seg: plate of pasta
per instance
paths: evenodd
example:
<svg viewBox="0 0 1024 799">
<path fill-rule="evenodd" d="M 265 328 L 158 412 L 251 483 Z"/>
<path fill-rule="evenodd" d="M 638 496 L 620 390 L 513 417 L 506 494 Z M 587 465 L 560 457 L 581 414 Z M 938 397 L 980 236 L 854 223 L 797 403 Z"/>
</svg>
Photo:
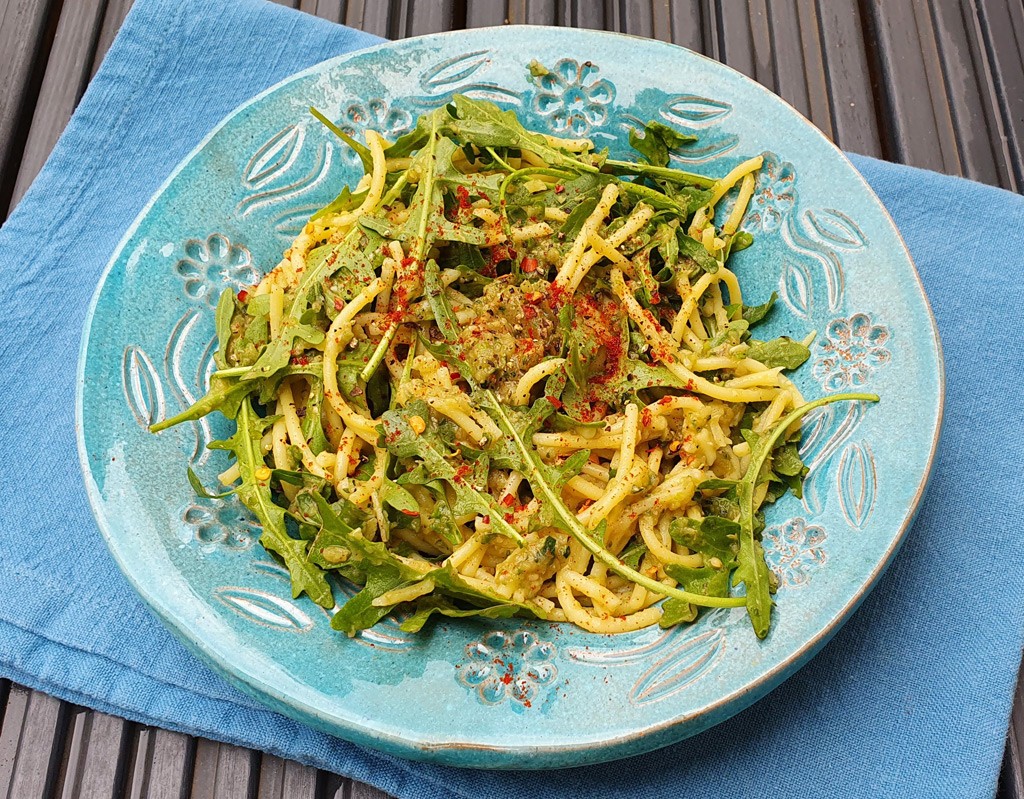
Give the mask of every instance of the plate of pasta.
<svg viewBox="0 0 1024 799">
<path fill-rule="evenodd" d="M 140 594 L 183 641 L 236 685 L 272 707 L 332 734 L 407 757 L 470 767 L 539 768 L 586 764 L 644 752 L 696 733 L 746 707 L 807 661 L 851 614 L 894 556 L 923 495 L 941 422 L 942 364 L 937 331 L 910 257 L 883 207 L 846 158 L 791 107 L 736 72 L 678 47 L 596 32 L 519 27 L 420 37 L 339 57 L 289 78 L 236 110 L 179 166 L 129 230 L 97 289 L 83 341 L 78 398 L 81 461 L 96 518 L 114 556 Z"/>
</svg>

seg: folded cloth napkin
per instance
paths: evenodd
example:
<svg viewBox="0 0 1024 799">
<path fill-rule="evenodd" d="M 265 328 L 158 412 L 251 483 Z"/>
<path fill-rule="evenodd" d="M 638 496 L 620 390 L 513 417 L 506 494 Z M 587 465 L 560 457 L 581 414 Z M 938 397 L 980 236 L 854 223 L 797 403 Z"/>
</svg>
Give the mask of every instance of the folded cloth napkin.
<svg viewBox="0 0 1024 799">
<path fill-rule="evenodd" d="M 746 712 L 688 741 L 645 756 L 609 765 L 538 773 L 483 772 L 415 764 L 359 748 L 274 714 L 232 689 L 186 652 L 141 603 L 109 556 L 89 511 L 75 452 L 73 401 L 79 332 L 98 277 L 124 231 L 173 167 L 230 109 L 273 83 L 318 61 L 377 41 L 370 36 L 255 0 L 139 0 L 45 168 L 0 234 L 0 270 L 8 283 L 5 332 L 0 343 L 0 445 L 10 490 L 0 507 L 0 675 L 52 694 L 131 719 L 265 750 L 364 780 L 400 797 L 568 797 L 718 795 L 981 797 L 993 795 L 1024 634 L 1024 493 L 1015 488 L 1023 442 L 1018 341 L 1024 286 L 1017 273 L 1024 246 L 1024 200 L 1003 191 L 863 158 L 855 161 L 892 213 L 917 262 L 944 337 L 948 382 L 945 430 L 929 495 L 900 555 L 863 607 L 812 663 Z"/>
</svg>

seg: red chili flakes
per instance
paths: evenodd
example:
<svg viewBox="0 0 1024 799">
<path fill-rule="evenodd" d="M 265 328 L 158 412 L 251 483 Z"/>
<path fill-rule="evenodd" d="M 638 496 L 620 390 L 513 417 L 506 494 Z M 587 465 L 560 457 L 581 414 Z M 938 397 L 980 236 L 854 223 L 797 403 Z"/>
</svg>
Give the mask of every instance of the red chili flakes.
<svg viewBox="0 0 1024 799">
<path fill-rule="evenodd" d="M 417 511 L 411 511 L 402 509 L 401 511 L 404 515 L 412 517 L 417 517 L 421 514 Z"/>
<path fill-rule="evenodd" d="M 673 401 L 673 396 L 667 395 L 658 400 L 658 403 L 663 406 L 671 404 Z"/>
<path fill-rule="evenodd" d="M 527 273 L 531 273 L 537 270 L 538 264 L 536 258 L 528 257 L 523 259 L 521 266 L 523 272 Z"/>
<path fill-rule="evenodd" d="M 456 195 L 459 208 L 463 210 L 471 209 L 472 204 L 468 190 L 463 186 L 458 186 L 456 189 Z"/>
<path fill-rule="evenodd" d="M 237 296 L 239 301 L 243 303 L 247 302 L 248 296 L 248 291 L 243 289 L 244 290 L 239 291 Z"/>
<path fill-rule="evenodd" d="M 558 183 L 554 188 L 555 193 L 558 195 L 562 194 L 565 190 L 564 184 Z"/>
<path fill-rule="evenodd" d="M 515 503 L 515 496 L 512 494 L 507 494 L 500 499 L 500 504 L 506 507 L 512 507 Z"/>
<path fill-rule="evenodd" d="M 344 303 L 338 298 L 334 298 L 333 302 L 335 310 L 340 312 L 344 307 Z"/>
<path fill-rule="evenodd" d="M 649 409 L 645 407 L 641 413 L 641 425 L 644 427 L 650 427 L 652 423 L 653 419 L 652 413 Z"/>
<path fill-rule="evenodd" d="M 486 515 L 482 517 L 482 523 L 485 525 L 489 525 L 491 520 L 489 515 Z"/>
<path fill-rule="evenodd" d="M 563 408 L 563 403 L 556 397 L 552 395 L 548 395 L 545 397 L 557 411 Z"/>
<path fill-rule="evenodd" d="M 537 316 L 538 310 L 533 306 L 528 304 L 523 306 L 523 313 L 524 317 L 527 321 L 532 320 Z"/>
</svg>

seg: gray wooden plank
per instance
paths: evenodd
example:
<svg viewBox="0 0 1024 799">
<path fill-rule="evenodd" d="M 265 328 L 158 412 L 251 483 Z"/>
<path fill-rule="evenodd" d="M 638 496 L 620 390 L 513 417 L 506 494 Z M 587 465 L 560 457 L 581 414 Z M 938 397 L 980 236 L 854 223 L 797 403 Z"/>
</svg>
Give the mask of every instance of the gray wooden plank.
<svg viewBox="0 0 1024 799">
<path fill-rule="evenodd" d="M 196 747 L 191 788 L 191 799 L 250 799 L 254 794 L 258 779 L 260 754 L 254 751 L 205 739 L 198 739 Z"/>
<path fill-rule="evenodd" d="M 120 795 L 125 765 L 126 746 L 129 740 L 130 723 L 123 719 L 83 708 L 76 708 L 70 711 L 71 717 L 64 747 L 65 755 L 58 777 L 55 796 L 61 799 L 113 799 Z"/>
<path fill-rule="evenodd" d="M 466 28 L 475 28 L 502 25 L 507 21 L 511 21 L 508 8 L 505 0 L 474 0 L 467 5 L 466 18 Z"/>
<path fill-rule="evenodd" d="M 664 4 L 663 0 L 605 0 L 605 29 L 648 38 L 654 38 L 654 3 Z"/>
<path fill-rule="evenodd" d="M 419 3 L 414 0 L 395 0 L 392 11 L 392 21 L 391 38 L 398 39 L 450 30 L 455 26 L 455 15 L 456 5 L 454 0 L 423 0 Z"/>
<path fill-rule="evenodd" d="M 63 748 L 61 744 L 66 718 L 66 705 L 56 698 L 16 685 L 11 688 L 5 708 L 3 728 L 0 732 L 0 795 L 9 799 L 50 796 L 53 790 Z"/>
<path fill-rule="evenodd" d="M 51 4 L 50 0 L 0 0 L 0 74 L 3 78 L 0 88 L 0 208 L 5 209 L 14 184 L 24 134 L 27 129 L 27 114 L 31 113 L 41 73 L 37 66 L 45 62 Z"/>
<path fill-rule="evenodd" d="M 507 14 L 509 22 L 515 24 L 552 25 L 557 24 L 556 4 L 555 0 L 508 0 L 507 7 Z"/>
<path fill-rule="evenodd" d="M 259 781 L 256 799 L 315 799 L 317 791 L 317 771 L 309 767 L 265 753 L 260 766 Z"/>
<path fill-rule="evenodd" d="M 1024 185 L 1024 5 L 1018 0 L 973 0 L 972 7 L 976 8 L 981 32 L 994 79 L 1003 125 L 1003 131 L 1011 160 L 1017 191 Z"/>
<path fill-rule="evenodd" d="M 964 176 L 987 183 L 1013 189 L 1015 182 L 1008 152 L 994 79 L 984 46 L 976 10 L 971 3 L 956 4 L 930 2 L 930 9 L 942 68 Z"/>
<path fill-rule="evenodd" d="M 131 753 L 128 759 L 125 795 L 128 799 L 184 799 L 189 796 L 193 762 L 196 745 L 194 738 L 177 733 L 150 727 L 142 727 L 135 731 Z"/>
<path fill-rule="evenodd" d="M 869 35 L 873 35 L 883 97 L 890 151 L 887 155 L 903 163 L 953 174 L 961 174 L 961 167 L 952 117 L 947 101 L 938 50 L 930 15 L 922 0 L 869 0 L 866 4 Z"/>
<path fill-rule="evenodd" d="M 300 0 L 299 5 L 299 10 L 303 11 L 333 22 L 340 22 L 344 19 L 345 11 L 345 4 L 344 0 Z"/>
<path fill-rule="evenodd" d="M 94 75 L 106 53 L 109 49 L 134 0 L 106 0 L 104 16 L 93 58 L 90 75 Z"/>
<path fill-rule="evenodd" d="M 1008 735 L 1007 749 L 1002 770 L 999 799 L 1024 799 L 1024 668 L 1022 668 L 1018 678 Z"/>
<path fill-rule="evenodd" d="M 351 784 L 348 799 L 390 799 L 389 795 L 378 789 L 363 783 L 353 782 Z"/>
<path fill-rule="evenodd" d="M 669 37 L 672 42 L 698 52 L 712 55 L 710 42 L 705 43 L 704 26 L 704 16 L 702 12 L 702 3 L 697 0 L 670 0 L 669 9 Z"/>
<path fill-rule="evenodd" d="M 570 2 L 556 2 L 555 24 L 561 26 L 602 30 L 605 29 L 605 4 L 596 0 L 591 0 L 587 2 L 580 3 Z"/>
<path fill-rule="evenodd" d="M 740 0 L 723 6 L 718 4 L 708 6 L 706 17 L 706 24 L 713 27 L 714 46 L 710 55 L 720 61 L 756 80 L 765 81 L 768 88 L 774 88 L 774 82 L 769 62 L 763 65 L 759 73 L 753 30 L 749 13 L 749 3 L 745 0 Z M 767 25 L 766 21 L 761 20 L 762 25 Z"/>
<path fill-rule="evenodd" d="M 63 5 L 50 51 L 16 178 L 10 205 L 12 210 L 38 173 L 70 118 L 90 79 L 94 53 L 103 21 L 105 0 L 77 0 Z"/>
<path fill-rule="evenodd" d="M 866 35 L 855 3 L 836 3 L 825 0 L 799 0 L 799 5 L 802 30 L 810 30 L 815 19 L 819 32 L 830 107 L 832 135 L 838 146 L 851 151 L 876 157 L 886 156 L 876 105 L 875 90 L 872 84 Z"/>
<path fill-rule="evenodd" d="M 389 37 L 390 3 L 379 0 L 347 0 L 344 21 L 348 25 L 381 37 Z"/>
</svg>

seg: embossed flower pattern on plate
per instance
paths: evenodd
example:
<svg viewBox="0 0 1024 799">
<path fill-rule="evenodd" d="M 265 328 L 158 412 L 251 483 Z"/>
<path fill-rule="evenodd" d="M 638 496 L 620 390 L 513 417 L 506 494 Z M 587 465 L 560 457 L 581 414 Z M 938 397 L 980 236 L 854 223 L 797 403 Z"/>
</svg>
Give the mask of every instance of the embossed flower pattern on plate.
<svg viewBox="0 0 1024 799">
<path fill-rule="evenodd" d="M 825 563 L 827 556 L 822 545 L 828 536 L 825 529 L 819 526 L 810 524 L 803 518 L 795 518 L 781 525 L 768 528 L 763 534 L 768 565 L 777 575 L 781 584 L 795 587 L 804 585 L 809 582 L 813 571 Z"/>
<path fill-rule="evenodd" d="M 755 185 L 755 191 L 751 200 L 744 227 L 753 230 L 760 230 L 767 233 L 777 230 L 786 216 L 792 209 L 796 201 L 795 188 L 795 172 L 791 163 L 782 161 L 772 153 L 765 153 L 763 166 L 759 171 Z"/>
<path fill-rule="evenodd" d="M 533 104 L 536 111 L 548 118 L 554 132 L 582 136 L 586 135 L 592 127 L 606 123 L 609 117 L 609 107 L 615 97 L 615 87 L 608 79 L 599 78 L 599 67 L 588 61 L 581 63 L 571 59 L 563 59 L 555 64 L 547 74 L 533 79 L 538 88 Z"/>
<path fill-rule="evenodd" d="M 557 677 L 557 668 L 553 662 L 557 651 L 551 643 L 540 639 L 532 632 L 522 630 L 511 633 L 496 631 L 485 634 L 481 640 L 467 646 L 465 651 L 468 661 L 457 669 L 458 680 L 476 693 L 478 699 L 486 705 L 495 705 L 511 699 L 513 709 L 530 708 L 535 703 L 542 688 L 549 686 Z"/>
<path fill-rule="evenodd" d="M 812 370 L 814 377 L 820 381 L 825 390 L 831 392 L 849 389 L 857 389 L 865 386 L 874 370 L 888 363 L 891 359 L 891 353 L 887 346 L 891 334 L 886 326 L 874 324 L 870 316 L 864 313 L 857 313 L 847 318 L 838 318 L 831 321 L 826 329 L 824 340 L 818 345 L 821 355 L 815 360 Z"/>
<path fill-rule="evenodd" d="M 222 499 L 209 499 L 197 496 L 193 503 L 187 507 L 182 515 L 182 520 L 192 529 L 194 538 L 203 549 L 211 550 L 221 547 L 233 550 L 241 550 L 249 548 L 258 536 L 260 529 L 244 507 L 233 497 Z"/>
<path fill-rule="evenodd" d="M 174 267 L 175 271 L 184 282 L 184 293 L 191 299 L 205 302 L 211 306 L 216 304 L 222 289 L 227 288 L 238 290 L 255 283 L 261 277 L 253 264 L 251 254 L 246 247 L 233 243 L 221 233 L 213 233 L 204 240 L 190 239 L 184 245 L 185 256 Z"/>
</svg>

